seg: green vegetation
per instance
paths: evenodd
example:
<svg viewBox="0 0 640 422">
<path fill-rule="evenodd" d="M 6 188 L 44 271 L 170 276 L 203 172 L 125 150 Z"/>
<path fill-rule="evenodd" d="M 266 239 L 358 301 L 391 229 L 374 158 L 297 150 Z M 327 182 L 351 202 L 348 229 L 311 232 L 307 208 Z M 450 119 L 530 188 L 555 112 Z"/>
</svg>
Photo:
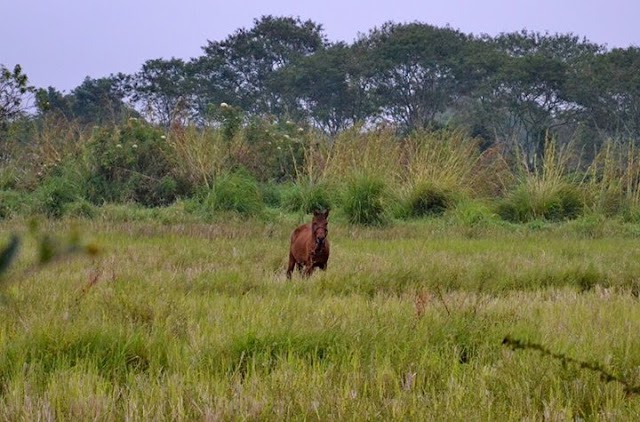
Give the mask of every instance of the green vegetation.
<svg viewBox="0 0 640 422">
<path fill-rule="evenodd" d="M 210 418 L 275 420 L 304 418 L 314 420 L 386 419 L 509 420 L 556 418 L 633 418 L 640 410 L 640 397 L 632 389 L 639 385 L 640 344 L 634 334 L 640 329 L 637 239 L 640 230 L 636 224 L 602 222 L 600 236 L 590 237 L 578 223 L 547 223 L 536 227 L 514 226 L 488 219 L 483 232 L 469 238 L 466 225 L 443 218 L 400 223 L 386 228 L 353 228 L 340 215 L 332 221 L 330 235 L 334 249 L 329 268 L 307 280 L 286 281 L 284 274 L 290 230 L 297 224 L 295 215 L 285 215 L 269 221 L 232 219 L 205 224 L 172 206 L 172 224 L 164 224 L 154 215 L 139 215 L 137 221 L 122 221 L 104 207 L 97 219 L 49 220 L 42 229 L 63 233 L 71 224 L 91 242 L 100 245 L 101 255 L 53 261 L 35 271 L 21 271 L 38 251 L 40 240 L 25 235 L 21 252 L 3 281 L 20 276 L 20 280 L 5 287 L 6 299 L 1 309 L 0 412 L 2 419 L 121 419 L 194 420 Z M 502 344 L 506 336 L 525 344 L 537 344 L 565 359 L 565 363 L 534 348 L 512 350 Z M 20 219 L 0 224 L 1 232 L 25 230 Z M 617 377 L 608 382 L 588 367 L 598 367 Z"/>
<path fill-rule="evenodd" d="M 68 94 L 31 87 L 20 66 L 0 70 L 0 420 L 562 420 L 637 419 L 640 409 L 639 295 L 640 178 L 638 48 L 609 50 L 569 35 L 522 32 L 480 38 L 420 23 L 382 25 L 350 44 L 328 42 L 318 23 L 266 16 L 222 41 L 209 42 L 193 61 L 149 59 L 137 74 L 87 80 Z M 332 255 L 327 271 L 287 283 L 284 274 L 291 231 L 314 210 L 331 208 Z M 48 233 L 72 233 L 67 241 L 38 232 L 34 220 Z M 36 113 L 26 113 L 27 96 L 35 93 Z M 79 244 L 80 233 L 99 248 Z"/>
</svg>

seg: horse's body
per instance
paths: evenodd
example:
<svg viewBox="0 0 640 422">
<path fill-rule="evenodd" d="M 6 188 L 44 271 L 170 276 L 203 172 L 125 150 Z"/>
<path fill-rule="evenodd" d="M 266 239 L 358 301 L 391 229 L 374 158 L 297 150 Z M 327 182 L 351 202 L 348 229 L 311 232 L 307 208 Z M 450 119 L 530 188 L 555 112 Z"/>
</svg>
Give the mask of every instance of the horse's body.
<svg viewBox="0 0 640 422">
<path fill-rule="evenodd" d="M 296 266 L 306 277 L 310 276 L 316 267 L 322 270 L 326 269 L 330 251 L 329 242 L 327 238 L 328 231 L 327 227 L 328 223 L 327 219 L 329 212 L 328 210 L 323 212 L 314 211 L 314 216 L 311 223 L 305 224 L 298 227 L 292 232 L 287 277 L 289 280 L 293 271 Z"/>
</svg>

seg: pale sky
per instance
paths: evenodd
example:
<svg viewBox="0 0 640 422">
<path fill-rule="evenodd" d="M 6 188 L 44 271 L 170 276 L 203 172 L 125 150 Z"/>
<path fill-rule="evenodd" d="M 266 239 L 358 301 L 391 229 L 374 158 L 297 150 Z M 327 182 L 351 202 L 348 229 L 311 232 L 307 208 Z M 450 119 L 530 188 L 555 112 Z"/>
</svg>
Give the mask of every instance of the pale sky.
<svg viewBox="0 0 640 422">
<path fill-rule="evenodd" d="M 31 84 L 37 87 L 52 86 L 59 90 L 67 92 L 79 85 L 86 76 L 97 78 L 120 72 L 131 74 L 137 72 L 147 59 L 178 57 L 186 60 L 202 55 L 201 47 L 209 40 L 222 40 L 237 29 L 253 27 L 253 20 L 263 15 L 292 16 L 321 23 L 329 40 L 352 42 L 358 35 L 388 21 L 401 22 L 417 21 L 437 26 L 448 25 L 465 33 L 495 35 L 501 32 L 512 32 L 524 29 L 543 32 L 574 34 L 610 48 L 640 46 L 640 0 L 444 0 L 440 1 L 396 0 L 381 2 L 362 0 L 326 0 L 322 1 L 282 0 L 213 1 L 197 0 L 4 0 L 0 8 L 0 63 L 11 68 L 16 64 L 21 64 Z"/>
</svg>

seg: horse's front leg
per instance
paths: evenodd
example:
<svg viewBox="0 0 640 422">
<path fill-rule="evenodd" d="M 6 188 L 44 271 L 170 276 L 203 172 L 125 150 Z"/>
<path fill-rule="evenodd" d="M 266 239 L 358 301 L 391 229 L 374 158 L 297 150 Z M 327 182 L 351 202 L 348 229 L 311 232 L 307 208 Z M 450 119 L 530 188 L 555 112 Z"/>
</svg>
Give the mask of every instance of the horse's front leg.
<svg viewBox="0 0 640 422">
<path fill-rule="evenodd" d="M 305 265 L 304 276 L 306 277 L 310 277 L 313 272 L 315 267 L 314 267 L 313 263 L 311 263 L 306 266 Z"/>
</svg>

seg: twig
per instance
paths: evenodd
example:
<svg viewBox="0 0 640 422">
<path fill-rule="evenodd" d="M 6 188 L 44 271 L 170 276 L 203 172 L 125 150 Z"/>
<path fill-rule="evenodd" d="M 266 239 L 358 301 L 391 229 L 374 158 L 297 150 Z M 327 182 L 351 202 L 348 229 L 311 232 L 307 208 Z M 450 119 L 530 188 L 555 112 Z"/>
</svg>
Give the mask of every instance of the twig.
<svg viewBox="0 0 640 422">
<path fill-rule="evenodd" d="M 514 350 L 534 350 L 540 352 L 543 356 L 547 356 L 561 361 L 563 365 L 568 364 L 573 364 L 582 369 L 587 369 L 599 374 L 602 381 L 607 382 L 618 382 L 622 385 L 626 395 L 640 394 L 640 386 L 631 384 L 625 379 L 613 374 L 604 368 L 604 366 L 597 362 L 592 362 L 582 361 L 563 354 L 554 352 L 541 344 L 533 343 L 522 340 L 516 339 L 507 336 L 503 339 L 502 344 Z"/>
</svg>

